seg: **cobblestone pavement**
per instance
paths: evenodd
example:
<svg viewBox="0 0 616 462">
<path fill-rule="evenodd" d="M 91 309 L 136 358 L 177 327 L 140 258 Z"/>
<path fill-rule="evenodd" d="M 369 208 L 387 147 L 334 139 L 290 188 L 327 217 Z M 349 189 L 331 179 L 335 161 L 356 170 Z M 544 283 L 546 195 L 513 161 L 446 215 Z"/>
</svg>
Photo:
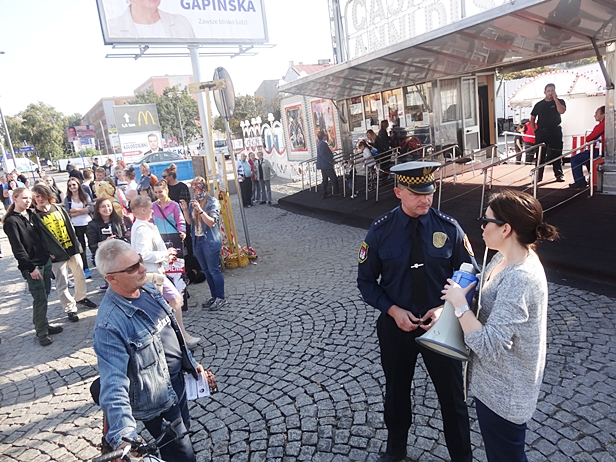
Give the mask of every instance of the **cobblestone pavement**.
<svg viewBox="0 0 616 462">
<path fill-rule="evenodd" d="M 224 272 L 229 303 L 223 311 L 209 312 L 193 306 L 184 317 L 191 332 L 204 338 L 194 356 L 216 373 L 221 392 L 191 404 L 192 438 L 200 461 L 374 461 L 384 448 L 383 383 L 375 331 L 376 311 L 363 303 L 355 286 L 357 250 L 366 231 L 293 214 L 275 207 L 261 205 L 245 210 L 253 245 L 259 255 L 255 265 Z M 101 433 L 101 412 L 90 400 L 88 387 L 97 374 L 91 336 L 96 310 L 81 310 L 79 323 L 68 323 L 54 294 L 49 311 L 50 321 L 64 325 L 64 332 L 54 337 L 54 344 L 43 349 L 36 342 L 31 321 L 31 299 L 10 252 L 5 235 L 0 239 L 5 255 L 0 263 L 3 279 L 0 296 L 0 459 L 5 461 L 89 460 L 96 455 Z M 527 439 L 530 461 L 616 461 L 616 355 L 614 299 L 551 283 L 548 362 L 539 406 L 530 424 Z M 415 419 L 408 441 L 409 458 L 424 461 L 448 461 L 435 392 L 422 366 L 417 372 L 413 393 Z M 474 408 L 471 404 L 472 432 L 475 460 L 485 461 Z M 88 283 L 89 297 L 99 303 L 103 295 L 95 289 L 102 282 L 95 270 L 93 280 Z M 276 197 L 293 191 L 299 185 L 277 180 L 274 186 Z M 205 283 L 189 287 L 194 301 L 209 298 Z M 240 218 L 236 216 L 237 232 L 243 241 Z"/>
</svg>

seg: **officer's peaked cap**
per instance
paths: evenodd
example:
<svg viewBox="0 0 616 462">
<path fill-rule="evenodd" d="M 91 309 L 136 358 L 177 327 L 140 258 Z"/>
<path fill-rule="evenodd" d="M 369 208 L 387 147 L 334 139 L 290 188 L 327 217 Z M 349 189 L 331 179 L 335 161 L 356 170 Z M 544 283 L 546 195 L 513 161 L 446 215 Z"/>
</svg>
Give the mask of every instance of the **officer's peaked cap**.
<svg viewBox="0 0 616 462">
<path fill-rule="evenodd" d="M 400 164 L 392 167 L 391 172 L 396 174 L 396 178 L 399 183 L 414 193 L 422 195 L 432 194 L 435 190 L 435 179 L 434 172 L 440 167 L 440 163 L 436 162 L 431 162 L 413 161 Z"/>
</svg>

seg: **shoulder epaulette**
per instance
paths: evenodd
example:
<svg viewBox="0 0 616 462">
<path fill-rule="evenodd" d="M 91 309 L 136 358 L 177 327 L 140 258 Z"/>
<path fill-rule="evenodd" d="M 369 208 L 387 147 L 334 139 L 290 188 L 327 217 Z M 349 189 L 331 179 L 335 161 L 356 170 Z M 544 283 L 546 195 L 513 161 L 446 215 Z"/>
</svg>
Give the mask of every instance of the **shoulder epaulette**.
<svg viewBox="0 0 616 462">
<path fill-rule="evenodd" d="M 392 218 L 393 214 L 392 212 L 388 212 L 375 220 L 372 224 L 373 227 L 377 227 L 388 221 Z"/>
<path fill-rule="evenodd" d="M 443 220 L 453 224 L 456 225 L 458 224 L 457 220 L 456 220 L 452 217 L 444 213 L 439 210 L 435 210 L 436 215 Z"/>
</svg>

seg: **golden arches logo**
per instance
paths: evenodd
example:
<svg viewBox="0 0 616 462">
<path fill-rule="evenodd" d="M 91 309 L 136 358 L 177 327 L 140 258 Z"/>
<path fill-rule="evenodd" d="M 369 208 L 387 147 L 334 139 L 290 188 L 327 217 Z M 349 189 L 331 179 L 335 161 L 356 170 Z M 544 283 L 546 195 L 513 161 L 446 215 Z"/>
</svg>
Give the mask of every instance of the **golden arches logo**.
<svg viewBox="0 0 616 462">
<path fill-rule="evenodd" d="M 142 117 L 145 124 L 145 125 L 149 125 L 148 119 L 148 115 L 152 125 L 155 125 L 156 123 L 152 114 L 149 110 L 147 111 L 140 111 L 138 114 L 138 126 L 142 126 Z"/>
</svg>

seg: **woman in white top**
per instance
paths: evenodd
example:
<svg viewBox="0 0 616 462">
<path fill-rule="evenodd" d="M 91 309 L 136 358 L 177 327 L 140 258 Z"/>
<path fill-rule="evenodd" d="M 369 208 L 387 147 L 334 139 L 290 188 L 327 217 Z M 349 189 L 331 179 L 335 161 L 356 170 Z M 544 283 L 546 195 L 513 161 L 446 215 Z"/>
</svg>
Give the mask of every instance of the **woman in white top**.
<svg viewBox="0 0 616 462">
<path fill-rule="evenodd" d="M 137 195 L 138 185 L 136 181 L 136 172 L 132 166 L 125 170 L 126 181 L 129 182 L 125 192 L 126 197 L 130 203 Z"/>
<path fill-rule="evenodd" d="M 88 223 L 92 220 L 91 215 L 93 212 L 93 204 L 91 198 L 86 194 L 81 186 L 80 180 L 74 177 L 70 177 L 67 183 L 67 190 L 63 205 L 69 214 L 78 239 L 82 248 L 81 256 L 83 264 L 84 273 L 87 279 L 91 277 L 86 256 L 86 239 L 85 239 Z"/>
</svg>

